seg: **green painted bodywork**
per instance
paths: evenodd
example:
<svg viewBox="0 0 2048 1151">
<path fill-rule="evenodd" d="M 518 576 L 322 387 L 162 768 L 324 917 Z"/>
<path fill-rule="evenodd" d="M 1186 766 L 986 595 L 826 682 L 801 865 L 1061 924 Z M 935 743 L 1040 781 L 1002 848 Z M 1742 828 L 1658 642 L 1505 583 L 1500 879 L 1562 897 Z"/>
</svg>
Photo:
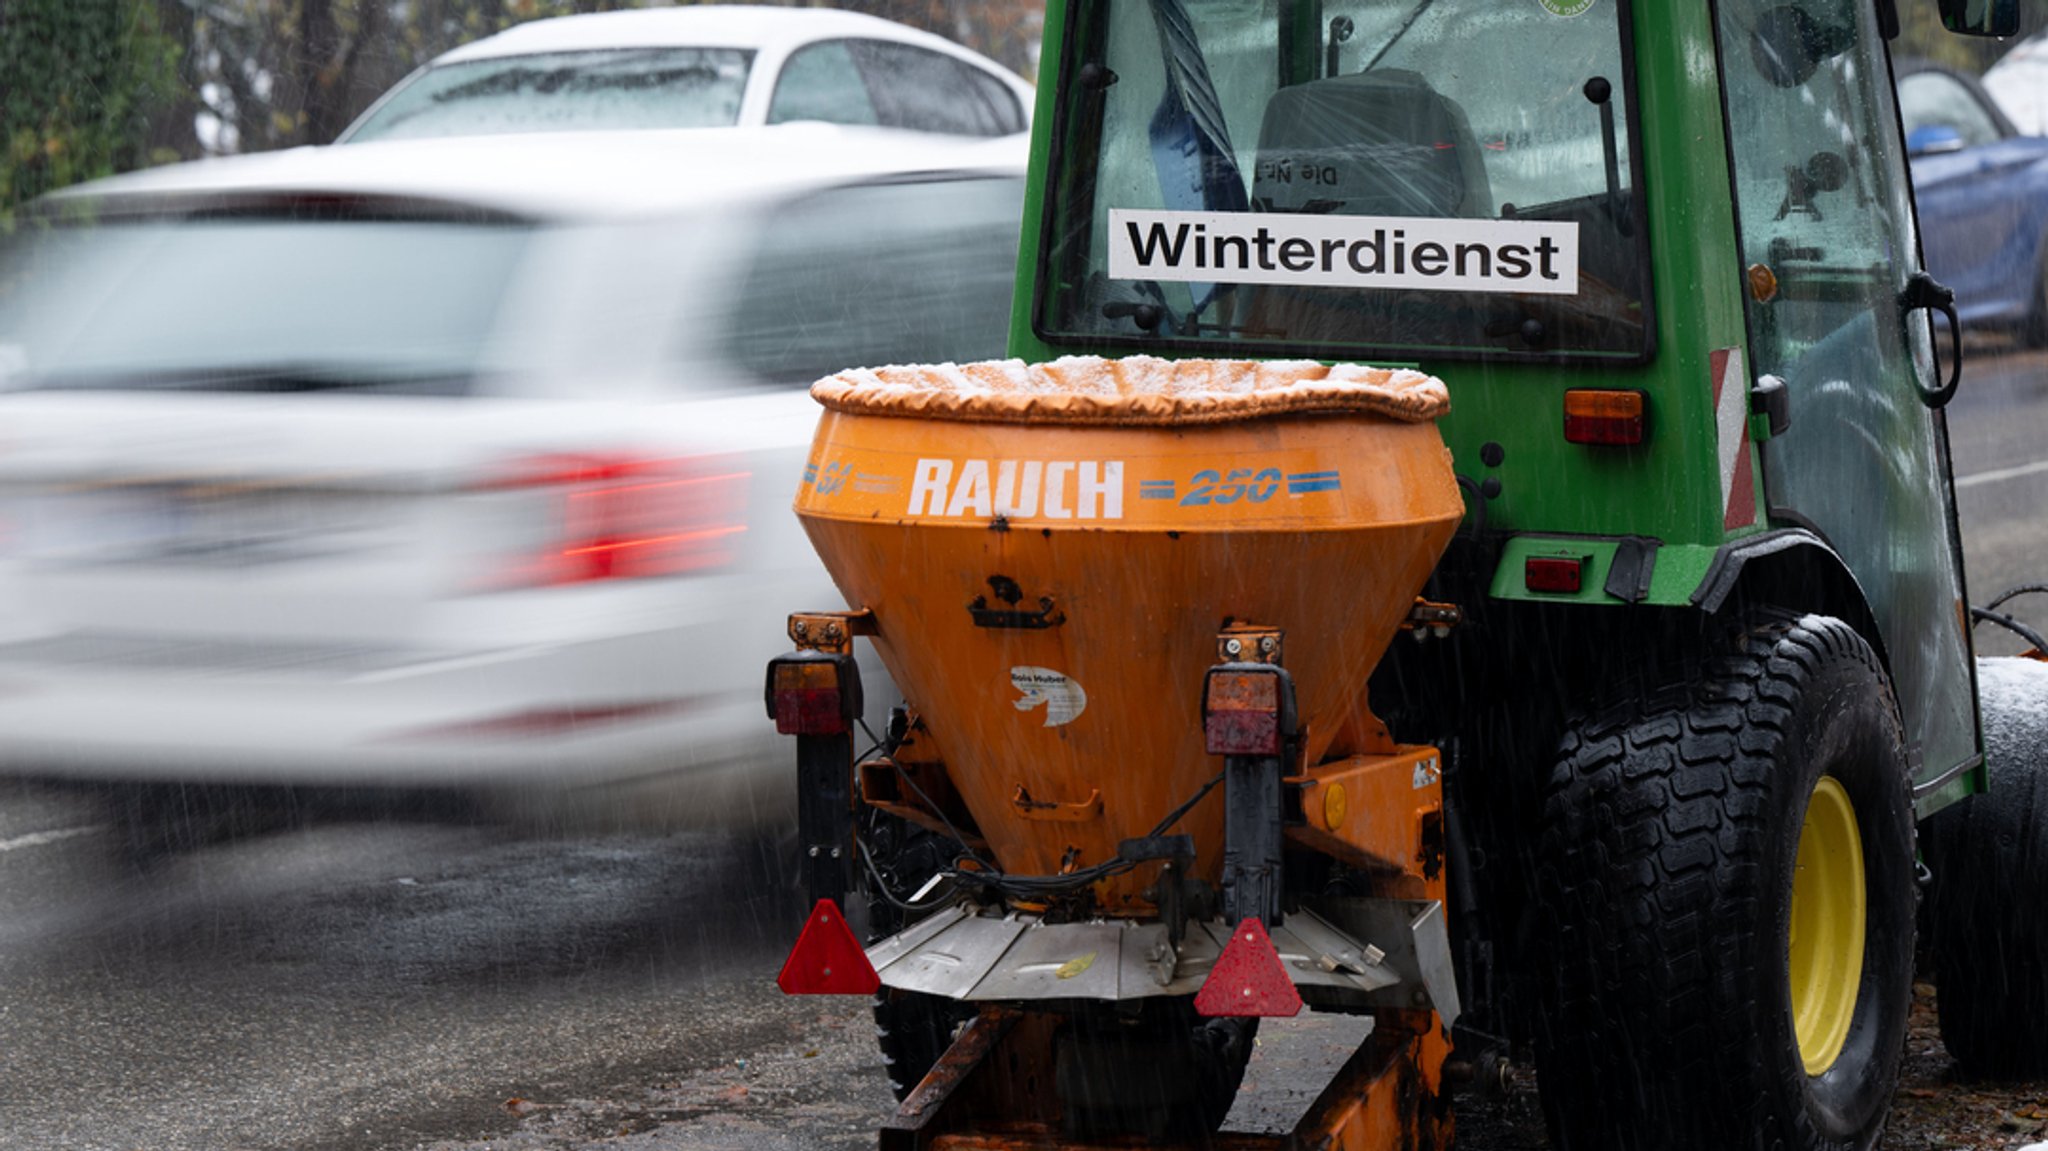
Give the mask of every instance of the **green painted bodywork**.
<svg viewBox="0 0 2048 1151">
<path fill-rule="evenodd" d="M 1610 538 L 1546 536 L 1522 533 L 1507 539 L 1489 593 L 1494 598 L 1535 602 L 1619 605 L 1630 602 L 1603 590 L 1620 542 Z M 1667 605 L 1686 604 L 1709 570 L 1720 550 L 1716 545 L 1679 545 L 1658 548 L 1649 593 L 1642 602 Z M 1581 591 L 1573 595 L 1528 590 L 1523 580 L 1526 560 L 1538 557 L 1578 557 L 1584 560 Z"/>
</svg>

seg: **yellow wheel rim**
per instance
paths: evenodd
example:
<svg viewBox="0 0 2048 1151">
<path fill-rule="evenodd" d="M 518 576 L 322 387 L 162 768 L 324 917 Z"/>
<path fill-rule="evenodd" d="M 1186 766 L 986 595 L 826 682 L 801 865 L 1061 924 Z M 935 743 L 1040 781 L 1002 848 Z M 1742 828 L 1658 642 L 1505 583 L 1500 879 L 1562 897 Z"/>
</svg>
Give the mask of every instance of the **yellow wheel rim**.
<svg viewBox="0 0 2048 1151">
<path fill-rule="evenodd" d="M 1791 903 L 1788 972 L 1796 1040 L 1805 1069 L 1809 1076 L 1823 1074 L 1835 1063 L 1847 1038 L 1858 995 L 1863 960 L 1867 914 L 1863 854 L 1852 801 L 1836 778 L 1823 776 L 1809 799 L 1797 851 Z"/>
</svg>

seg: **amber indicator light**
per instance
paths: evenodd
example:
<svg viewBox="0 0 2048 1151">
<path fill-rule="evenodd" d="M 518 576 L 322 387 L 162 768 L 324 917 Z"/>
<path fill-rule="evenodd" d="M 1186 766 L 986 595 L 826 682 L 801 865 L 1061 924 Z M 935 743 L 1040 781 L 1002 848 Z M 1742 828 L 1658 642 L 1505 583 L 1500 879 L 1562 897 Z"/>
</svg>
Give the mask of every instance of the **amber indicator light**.
<svg viewBox="0 0 2048 1151">
<path fill-rule="evenodd" d="M 1643 392 L 1630 390 L 1572 389 L 1564 394 L 1564 436 L 1567 441 L 1576 444 L 1602 446 L 1629 446 L 1642 444 L 1646 437 L 1646 398 Z"/>
<path fill-rule="evenodd" d="M 833 735 L 845 733 L 850 726 L 842 711 L 841 692 L 837 668 L 831 661 L 777 662 L 772 665 L 771 708 L 779 734 L 810 735 Z"/>
<path fill-rule="evenodd" d="M 1207 677 L 1203 719 L 1207 751 L 1213 755 L 1277 755 L 1281 752 L 1279 676 L 1263 672 L 1232 673 L 1217 671 Z"/>
</svg>

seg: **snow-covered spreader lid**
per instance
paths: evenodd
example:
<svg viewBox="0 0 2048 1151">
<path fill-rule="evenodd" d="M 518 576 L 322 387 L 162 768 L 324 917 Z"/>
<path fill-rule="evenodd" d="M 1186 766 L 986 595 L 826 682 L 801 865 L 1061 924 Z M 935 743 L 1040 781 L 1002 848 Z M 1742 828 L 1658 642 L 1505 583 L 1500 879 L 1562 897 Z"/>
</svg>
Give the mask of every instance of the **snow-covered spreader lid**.
<svg viewBox="0 0 2048 1151">
<path fill-rule="evenodd" d="M 1411 423 L 1437 419 L 1449 411 L 1448 390 L 1439 378 L 1413 370 L 1299 360 L 1172 360 L 1142 355 L 1113 359 L 1090 356 L 1060 358 L 1049 363 L 1026 364 L 1022 359 L 851 369 L 817 381 L 810 394 L 825 407 L 838 412 L 973 422 L 1128 426 L 1208 424 L 1301 414 L 1369 413 Z"/>
</svg>

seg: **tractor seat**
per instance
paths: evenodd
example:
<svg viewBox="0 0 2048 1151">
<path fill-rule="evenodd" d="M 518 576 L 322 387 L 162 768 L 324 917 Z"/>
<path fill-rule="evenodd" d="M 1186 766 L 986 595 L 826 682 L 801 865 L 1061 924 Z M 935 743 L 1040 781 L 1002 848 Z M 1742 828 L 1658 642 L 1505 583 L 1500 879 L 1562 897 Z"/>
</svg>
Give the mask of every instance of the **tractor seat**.
<svg viewBox="0 0 2048 1151">
<path fill-rule="evenodd" d="M 1281 89 L 1268 102 L 1262 123 L 1251 199 L 1258 210 L 1402 217 L 1492 217 L 1495 212 L 1484 162 L 1464 111 L 1413 71 L 1383 70 L 1328 78 Z"/>
</svg>

